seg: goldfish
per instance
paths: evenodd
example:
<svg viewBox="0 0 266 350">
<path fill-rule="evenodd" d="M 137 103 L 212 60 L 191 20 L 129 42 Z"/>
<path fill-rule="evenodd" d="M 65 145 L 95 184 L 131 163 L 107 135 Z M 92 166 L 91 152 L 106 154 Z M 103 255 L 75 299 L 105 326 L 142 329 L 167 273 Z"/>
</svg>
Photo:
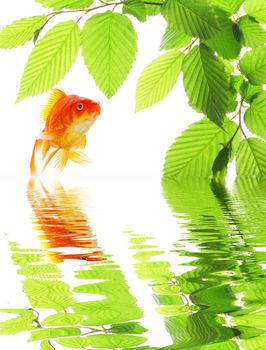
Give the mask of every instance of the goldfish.
<svg viewBox="0 0 266 350">
<path fill-rule="evenodd" d="M 85 164 L 88 160 L 86 154 L 81 151 L 86 145 L 86 133 L 92 126 L 98 117 L 101 111 L 100 103 L 93 100 L 75 95 L 67 95 L 62 91 L 58 89 L 53 89 L 42 112 L 42 119 L 45 123 L 44 129 L 38 136 L 34 144 L 30 164 L 30 168 L 31 176 L 35 177 L 37 175 L 36 158 L 36 154 L 41 151 L 43 164 L 42 169 L 43 173 L 50 162 L 53 161 L 56 170 L 59 174 L 64 169 L 69 159 L 79 164 Z"/>
</svg>

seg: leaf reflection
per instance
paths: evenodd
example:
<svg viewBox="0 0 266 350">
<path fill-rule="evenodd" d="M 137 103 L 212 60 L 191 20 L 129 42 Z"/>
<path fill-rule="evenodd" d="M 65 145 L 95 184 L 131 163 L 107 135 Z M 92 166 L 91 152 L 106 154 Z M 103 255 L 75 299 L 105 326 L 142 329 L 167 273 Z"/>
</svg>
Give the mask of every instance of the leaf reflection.
<svg viewBox="0 0 266 350">
<path fill-rule="evenodd" d="M 165 197 L 176 219 L 185 229 L 185 234 L 174 245 L 170 255 L 165 253 L 153 237 L 130 230 L 125 231 L 130 238 L 129 249 L 135 260 L 134 268 L 140 284 L 146 284 L 154 301 L 154 305 L 159 315 L 164 321 L 164 325 L 171 338 L 168 345 L 161 347 L 146 344 L 144 335 L 148 330 L 141 325 L 143 313 L 138 306 L 119 264 L 110 257 L 104 254 L 90 225 L 77 191 L 64 190 L 60 184 L 50 191 L 43 186 L 29 185 L 28 196 L 35 215 L 34 226 L 40 236 L 44 249 L 27 249 L 14 242 L 10 244 L 12 259 L 17 268 L 17 273 L 23 277 L 23 290 L 30 303 L 31 308 L 1 309 L 8 319 L 0 323 L 0 334 L 14 334 L 27 331 L 30 341 L 38 341 L 42 350 L 52 350 L 62 346 L 67 348 L 88 349 L 175 350 L 233 350 L 237 349 L 252 350 L 265 348 L 265 286 L 265 273 L 263 266 L 266 260 L 264 251 L 266 222 L 265 214 L 266 204 L 266 182 L 249 179 L 237 179 L 232 192 L 220 184 L 200 180 L 177 182 L 164 182 L 163 186 Z M 186 262 L 175 266 L 175 259 L 178 255 Z M 74 253 L 66 253 L 66 249 L 76 249 Z M 64 273 L 67 259 L 67 277 Z"/>
<path fill-rule="evenodd" d="M 53 191 L 48 191 L 41 183 L 39 187 L 34 183 L 30 183 L 28 189 L 28 198 L 35 215 L 34 226 L 45 249 L 27 249 L 14 242 L 10 242 L 11 258 L 18 269 L 17 274 L 24 276 L 23 285 L 23 290 L 31 305 L 31 309 L 1 309 L 0 312 L 17 316 L 0 323 L 0 334 L 16 334 L 20 332 L 29 332 L 29 341 L 38 341 L 42 350 L 58 349 L 59 344 L 67 348 L 83 348 L 89 346 L 95 348 L 121 348 L 137 346 L 145 342 L 146 338 L 139 335 L 148 331 L 137 322 L 142 316 L 142 312 L 136 304 L 136 299 L 132 296 L 125 277 L 119 266 L 106 256 L 100 248 L 89 224 L 77 191 L 67 191 L 58 183 Z M 65 281 L 64 272 L 64 260 L 73 259 L 73 270 L 68 263 L 68 279 L 71 272 L 74 287 Z M 79 250 L 73 254 L 64 253 L 66 248 Z M 78 299 L 82 293 L 82 302 Z"/>
<path fill-rule="evenodd" d="M 194 266 L 193 270 L 176 277 L 181 291 L 186 294 L 191 303 L 200 309 L 193 314 L 173 317 L 167 320 L 167 325 L 175 344 L 166 349 L 176 349 L 194 346 L 198 349 L 238 349 L 242 347 L 248 349 L 251 338 L 257 339 L 258 343 L 263 343 L 265 338 L 259 335 L 264 333 L 261 327 L 261 318 L 265 316 L 259 311 L 265 307 L 265 273 L 260 264 L 263 259 L 263 255 L 256 251 L 256 247 L 265 247 L 265 209 L 266 205 L 265 196 L 265 183 L 259 182 L 255 180 L 237 179 L 233 195 L 222 185 L 194 179 L 194 181 L 172 182 L 164 182 L 164 188 L 165 196 L 175 216 L 185 221 L 184 226 L 187 230 L 186 238 L 176 244 L 176 252 L 181 255 L 190 257 L 195 259 L 185 265 Z M 187 242 L 191 243 L 194 248 L 187 249 Z"/>
</svg>

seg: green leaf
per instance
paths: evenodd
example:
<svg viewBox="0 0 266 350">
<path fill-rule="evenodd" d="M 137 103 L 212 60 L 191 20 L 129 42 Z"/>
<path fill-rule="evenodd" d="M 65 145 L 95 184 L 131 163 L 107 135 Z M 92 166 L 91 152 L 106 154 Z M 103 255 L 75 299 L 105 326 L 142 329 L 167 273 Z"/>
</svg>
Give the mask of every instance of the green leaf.
<svg viewBox="0 0 266 350">
<path fill-rule="evenodd" d="M 194 0 L 167 0 L 162 7 L 162 13 L 168 23 L 170 27 L 174 27 L 179 30 L 189 35 L 201 38 L 206 39 L 215 35 L 219 32 L 220 28 L 219 24 L 216 18 L 212 8 L 207 0 L 199 0 L 195 2 Z"/>
<path fill-rule="evenodd" d="M 263 335 L 265 332 L 261 329 L 255 328 L 247 326 L 242 326 L 236 325 L 238 326 L 234 326 L 234 329 L 238 332 L 240 332 L 241 336 L 240 335 L 241 340 L 246 339 L 254 338 Z"/>
<path fill-rule="evenodd" d="M 224 68 L 225 72 L 228 77 L 234 72 L 234 67 L 228 60 L 221 58 L 222 63 L 224 64 Z"/>
<path fill-rule="evenodd" d="M 50 343 L 49 344 L 49 340 L 45 340 L 41 342 L 40 346 L 41 346 L 40 350 L 54 350 L 54 349 Z"/>
<path fill-rule="evenodd" d="M 126 322 L 124 323 L 116 324 L 112 324 L 110 330 L 112 333 L 121 334 L 142 334 L 148 331 L 149 330 L 141 326 L 136 322 Z"/>
<path fill-rule="evenodd" d="M 134 254 L 134 259 L 136 260 L 143 261 L 147 261 L 151 259 L 152 257 L 163 254 L 164 253 L 163 251 L 155 250 L 149 250 L 147 251 L 141 251 Z"/>
<path fill-rule="evenodd" d="M 250 103 L 261 91 L 262 93 L 262 87 L 257 85 L 253 85 L 247 81 L 244 81 L 241 86 L 240 91 L 241 96 L 245 102 Z"/>
<path fill-rule="evenodd" d="M 91 345 L 90 344 L 88 340 L 88 337 L 77 337 L 73 338 L 69 337 L 71 338 L 65 338 L 57 340 L 56 342 L 61 345 L 67 348 L 78 348 L 76 349 L 84 348 L 87 346 Z"/>
<path fill-rule="evenodd" d="M 229 101 L 229 85 L 223 62 L 216 57 L 213 52 L 209 50 L 206 46 L 202 45 L 198 46 L 195 46 L 185 58 L 183 64 L 184 82 L 184 86 L 191 105 L 197 111 L 205 113 L 213 122 L 220 126 L 222 125 L 223 120 Z"/>
<path fill-rule="evenodd" d="M 158 5 L 145 4 L 146 10 L 147 15 L 150 16 L 155 16 L 159 14 L 161 10 L 161 4 L 165 1 L 163 0 L 151 0 L 150 2 L 156 3 L 160 4 Z"/>
<path fill-rule="evenodd" d="M 140 76 L 137 84 L 136 101 L 136 111 L 146 108 L 153 105 L 164 98 L 172 89 L 177 80 L 179 74 L 181 70 L 184 54 L 178 51 L 172 51 L 161 55 L 151 62 L 149 66 L 144 69 Z"/>
<path fill-rule="evenodd" d="M 168 50 L 177 48 L 181 48 L 189 44 L 191 40 L 191 36 L 188 35 L 180 31 L 175 28 L 172 28 L 168 26 L 166 29 L 160 45 L 160 50 Z"/>
<path fill-rule="evenodd" d="M 255 18 L 255 19 L 261 23 L 266 23 L 266 4 L 265 0 L 246 0 L 245 3 L 245 10 L 248 15 Z"/>
<path fill-rule="evenodd" d="M 30 337 L 29 341 L 36 341 L 46 339 L 62 337 L 80 335 L 81 333 L 81 331 L 77 328 L 73 328 L 69 327 L 63 328 L 56 327 L 54 328 L 37 330 L 31 333 L 31 337 Z"/>
<path fill-rule="evenodd" d="M 228 107 L 227 108 L 226 113 L 233 113 L 236 109 L 238 105 L 238 102 L 235 100 L 231 100 L 229 103 Z"/>
<path fill-rule="evenodd" d="M 63 310 L 75 302 L 70 292 L 68 285 L 63 282 L 56 280 L 44 280 L 32 279 L 24 280 L 23 285 L 25 292 L 28 297 L 33 308 L 51 308 L 58 311 Z"/>
<path fill-rule="evenodd" d="M 153 292 L 157 294 L 164 295 L 177 295 L 180 291 L 180 287 L 176 285 L 167 284 L 163 284 L 161 285 L 156 285 L 152 287 Z"/>
<path fill-rule="evenodd" d="M 115 348 L 122 348 L 126 347 L 137 346 L 145 342 L 146 338 L 138 336 L 129 335 L 115 334 L 101 334 L 97 335 L 92 335 L 87 337 L 81 338 L 72 338 L 60 339 L 56 342 L 65 347 L 74 348 L 78 348 L 83 347 L 90 346 L 97 349 L 100 348 L 112 349 Z"/>
<path fill-rule="evenodd" d="M 51 88 L 61 80 L 69 70 L 74 62 L 77 56 L 80 43 L 80 32 L 76 22 L 71 20 L 69 21 L 60 23 L 48 31 L 44 37 L 37 42 L 31 53 L 22 77 L 19 93 L 17 98 L 17 102 L 29 96 L 33 96 L 41 93 Z"/>
<path fill-rule="evenodd" d="M 246 339 L 242 341 L 241 342 L 241 346 L 243 349 L 244 350 L 264 350 L 266 347 L 266 337 L 265 335 L 263 336 L 254 337 L 250 339 Z"/>
<path fill-rule="evenodd" d="M 54 264 L 28 264 L 23 266 L 22 266 L 20 270 L 17 271 L 18 274 L 21 274 L 27 276 L 31 276 L 44 278 L 50 276 L 57 278 L 61 277 L 61 273 L 57 266 Z"/>
<path fill-rule="evenodd" d="M 156 282 L 160 282 L 162 277 L 165 281 L 167 281 L 168 282 L 174 274 L 168 270 L 168 269 L 170 265 L 168 262 L 162 261 L 157 261 L 153 262 L 146 262 L 135 264 L 135 265 L 137 269 L 138 277 L 142 279 L 156 279 Z M 139 250 L 144 249 L 148 249 L 151 247 L 147 245 L 137 246 L 136 244 L 135 246 L 131 246 L 130 249 L 134 249 Z M 132 320 L 137 318 L 134 316 L 134 317 L 128 318 L 128 320 Z M 152 247 L 154 248 L 158 248 L 156 245 Z M 127 312 L 128 312 L 132 310 L 127 310 Z M 114 322 L 118 324 L 118 321 Z"/>
<path fill-rule="evenodd" d="M 257 85 L 261 85 L 266 83 L 266 47 L 262 47 L 250 51 L 246 53 L 240 61 L 240 64 L 239 62 L 241 72 L 245 75 L 252 84 Z"/>
<path fill-rule="evenodd" d="M 50 343 L 49 344 L 49 340 L 45 340 L 41 342 L 40 346 L 41 346 L 40 350 L 54 350 L 54 349 Z"/>
<path fill-rule="evenodd" d="M 232 75 L 230 78 L 230 88 L 234 90 L 235 92 L 239 92 L 244 82 L 243 83 L 244 77 L 241 75 Z"/>
<path fill-rule="evenodd" d="M 142 311 L 136 306 L 136 301 L 130 293 L 123 274 L 114 266 L 105 265 L 95 266 L 91 269 L 77 271 L 76 277 L 83 279 L 93 279 L 102 280 L 102 282 L 83 284 L 74 288 L 74 292 L 81 293 L 96 294 L 102 296 L 102 300 L 76 303 L 72 306 L 74 313 L 86 315 L 86 319 L 83 319 L 82 325 L 91 326 L 119 323 L 131 320 L 135 320 L 142 317 Z M 116 298 L 118 294 L 120 298 Z"/>
<path fill-rule="evenodd" d="M 21 309 L 1 309 L 0 312 L 1 312 L 20 315 L 19 317 L 14 318 L 1 322 L 0 323 L 0 335 L 13 335 L 22 332 L 36 329 L 36 326 L 34 324 L 34 320 L 36 319 L 36 315 L 34 314 L 33 310 Z"/>
<path fill-rule="evenodd" d="M 236 156 L 236 167 L 237 175 L 247 176 L 266 177 L 266 162 L 265 158 L 266 152 L 266 143 L 259 139 L 253 138 L 247 138 L 241 142 L 238 150 Z"/>
<path fill-rule="evenodd" d="M 114 323 L 118 323 L 131 320 L 135 320 L 142 317 L 142 313 L 129 299 L 124 293 L 122 297 L 121 296 L 122 303 L 112 301 L 111 298 L 106 302 L 103 301 L 78 303 L 73 306 L 74 312 L 80 313 L 86 315 L 86 320 L 83 321 L 82 324 L 88 326 L 100 326 Z M 112 298 L 116 297 L 114 295 Z"/>
<path fill-rule="evenodd" d="M 266 41 L 266 30 L 257 22 L 253 19 L 247 16 L 242 16 L 239 22 L 240 36 L 241 34 L 240 39 L 243 46 L 248 47 L 254 48 L 265 45 Z"/>
<path fill-rule="evenodd" d="M 43 320 L 42 324 L 46 326 L 68 326 L 72 325 L 73 326 L 82 323 L 83 319 L 82 315 L 78 314 L 61 312 L 62 313 L 57 313 L 49 316 Z"/>
<path fill-rule="evenodd" d="M 220 25 L 221 31 L 219 32 L 211 38 L 205 41 L 205 44 L 212 50 L 217 52 L 221 56 L 226 59 L 231 60 L 236 59 L 239 55 L 241 50 L 241 46 L 239 42 L 236 38 L 234 32 L 233 27 L 233 23 L 231 19 L 227 17 L 226 12 L 216 9 L 215 13 L 216 13 Z"/>
<path fill-rule="evenodd" d="M 52 8 L 56 10 L 59 10 L 63 8 L 70 9 L 78 9 L 87 8 L 95 1 L 93 0 L 34 0 L 37 2 L 41 4 L 43 5 L 41 6 Z"/>
<path fill-rule="evenodd" d="M 212 176 L 213 181 L 217 182 L 218 183 L 224 183 L 227 173 L 227 168 L 230 158 L 230 148 L 227 146 L 220 151 L 215 159 L 212 167 L 213 177 Z"/>
<path fill-rule="evenodd" d="M 47 19 L 47 16 L 43 15 L 39 15 L 41 16 L 36 16 L 22 19 L 15 21 L 9 25 L 3 28 L 0 32 L 0 48 L 6 49 L 7 48 L 14 48 L 22 45 L 33 38 L 34 34 L 37 30 L 43 26 Z"/>
<path fill-rule="evenodd" d="M 167 153 L 164 168 L 164 178 L 183 178 L 204 177 L 208 177 L 211 175 L 213 163 L 218 153 L 224 145 L 228 143 L 237 129 L 237 125 L 228 119 L 226 118 L 223 125 L 224 130 L 218 127 L 207 118 L 203 118 L 201 121 L 191 124 L 189 128 L 183 132 L 181 136 L 177 137 Z M 233 154 L 239 141 L 239 135 L 233 139 L 232 155 Z"/>
<path fill-rule="evenodd" d="M 211 4 L 212 3 L 216 6 L 226 11 L 230 14 L 233 14 L 237 12 L 244 1 L 245 0 L 211 0 Z"/>
<path fill-rule="evenodd" d="M 237 317 L 233 317 L 231 320 L 232 323 L 239 325 L 249 326 L 250 327 L 263 328 L 265 327 L 266 311 L 264 310 L 260 310 L 262 311 L 253 312 L 252 314 L 248 314 Z"/>
<path fill-rule="evenodd" d="M 266 139 L 266 91 L 260 93 L 252 102 L 250 106 L 246 112 L 244 118 L 244 120 L 247 126 L 251 132 L 265 139 Z M 266 160 L 266 153 L 265 155 L 265 162 Z"/>
<path fill-rule="evenodd" d="M 240 90 L 241 84 L 243 83 L 244 77 L 241 75 L 232 75 L 231 74 L 229 84 L 230 82 L 229 89 L 229 103 L 227 108 L 226 113 L 230 113 L 234 112 L 238 105 L 238 100 L 237 102 L 238 97 L 238 93 Z"/>
<path fill-rule="evenodd" d="M 140 22 L 145 22 L 146 20 L 146 9 L 145 5 L 142 0 L 125 0 L 124 2 L 123 9 L 123 13 L 131 14 L 137 18 Z"/>
<path fill-rule="evenodd" d="M 109 98 L 113 96 L 126 78 L 131 68 L 136 56 L 137 46 L 137 36 L 129 19 L 126 16 L 108 11 L 107 12 L 95 15 L 88 19 L 84 27 L 82 34 L 82 50 L 85 63 L 89 71 L 95 79 L 97 85 L 104 93 Z"/>
</svg>

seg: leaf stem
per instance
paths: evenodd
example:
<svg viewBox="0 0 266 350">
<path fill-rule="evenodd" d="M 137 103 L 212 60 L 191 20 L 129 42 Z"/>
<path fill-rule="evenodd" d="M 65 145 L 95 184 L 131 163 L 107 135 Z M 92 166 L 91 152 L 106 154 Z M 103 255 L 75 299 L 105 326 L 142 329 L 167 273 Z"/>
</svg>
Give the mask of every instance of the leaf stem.
<svg viewBox="0 0 266 350">
<path fill-rule="evenodd" d="M 88 13 L 95 10 L 110 6 L 123 4 L 124 2 L 120 1 L 122 2 L 103 3 L 103 5 L 100 5 L 92 8 L 84 9 L 77 9 L 67 10 L 55 11 L 48 14 L 48 16 L 52 16 L 52 17 L 59 14 L 68 13 L 84 12 Z"/>
<path fill-rule="evenodd" d="M 192 47 L 193 45 L 198 39 L 197 38 L 195 39 L 186 47 L 185 48 L 183 51 L 183 53 L 184 53 Z"/>
<path fill-rule="evenodd" d="M 77 23 L 87 14 L 95 10 L 111 6 L 114 6 L 112 11 L 114 11 L 117 6 L 119 5 L 123 5 L 125 2 L 126 1 L 112 2 L 108 2 L 108 3 L 103 0 L 99 0 L 100 4 L 101 2 L 103 4 L 92 8 L 82 9 L 76 9 L 66 10 L 54 11 L 50 13 L 47 15 L 48 19 L 47 20 L 41 28 L 40 32 L 52 18 L 60 14 L 84 12 L 84 14 L 80 16 L 76 22 Z M 164 4 L 150 1 L 143 1 L 143 3 L 147 5 L 152 5 L 161 6 Z M 36 37 L 35 42 L 36 42 L 38 37 Z"/>
<path fill-rule="evenodd" d="M 236 118 L 238 115 L 239 120 L 238 124 L 238 129 L 236 130 L 240 129 L 241 131 L 241 132 L 246 139 L 248 137 L 246 136 L 242 126 L 242 109 L 246 107 L 243 106 L 243 99 L 241 99 L 239 108 L 237 112 L 231 119 L 232 120 Z M 232 141 L 231 139 L 229 142 Z"/>
<path fill-rule="evenodd" d="M 48 14 L 47 16 L 53 16 L 64 13 L 71 13 L 87 11 L 85 12 L 88 13 L 95 10 L 110 6 L 115 6 L 122 5 L 126 2 L 125 1 L 113 2 L 108 2 L 108 3 L 103 0 L 98 0 L 103 4 L 92 8 L 84 9 L 79 9 L 65 10 L 55 11 Z M 161 6 L 164 4 L 162 3 L 153 2 L 147 1 L 142 2 L 147 5 L 154 5 Z"/>
<path fill-rule="evenodd" d="M 239 126 L 243 135 L 246 140 L 247 138 L 247 137 L 243 129 L 242 124 L 242 111 L 243 103 L 243 99 L 242 99 L 240 104 L 239 113 Z"/>
<path fill-rule="evenodd" d="M 161 6 L 164 4 L 162 3 L 152 2 L 146 1 L 142 1 L 145 3 L 143 4 L 152 5 L 156 5 Z"/>
<path fill-rule="evenodd" d="M 28 310 L 32 310 L 34 314 L 35 312 L 36 316 L 36 318 L 32 321 L 36 322 L 38 328 L 42 328 L 41 324 L 40 323 L 39 318 L 40 314 L 39 313 L 36 309 L 31 308 Z"/>
<path fill-rule="evenodd" d="M 55 347 L 51 344 L 51 340 L 50 339 L 48 340 L 47 341 L 52 348 L 54 350 L 55 350 Z"/>
<path fill-rule="evenodd" d="M 235 137 L 237 133 L 240 128 L 240 125 L 238 125 L 233 135 L 226 145 L 225 147 L 230 147 L 232 143 L 232 142 Z"/>
</svg>

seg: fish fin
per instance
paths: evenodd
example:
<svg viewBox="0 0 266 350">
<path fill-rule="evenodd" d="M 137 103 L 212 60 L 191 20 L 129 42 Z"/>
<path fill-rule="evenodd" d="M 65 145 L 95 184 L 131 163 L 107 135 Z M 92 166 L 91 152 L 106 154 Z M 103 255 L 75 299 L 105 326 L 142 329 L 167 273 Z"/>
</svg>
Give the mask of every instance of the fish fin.
<svg viewBox="0 0 266 350">
<path fill-rule="evenodd" d="M 56 148 L 55 150 L 50 153 L 45 162 L 42 169 L 42 173 L 44 172 L 51 160 L 56 154 L 60 149 L 61 148 Z"/>
<path fill-rule="evenodd" d="M 34 145 L 30 162 L 30 172 L 32 177 L 35 177 L 37 173 L 37 170 L 35 162 L 35 158 L 36 152 L 38 152 L 41 148 L 43 141 L 39 139 L 37 139 L 34 144 Z"/>
<path fill-rule="evenodd" d="M 42 121 L 46 121 L 54 106 L 59 100 L 66 96 L 66 94 L 60 90 L 58 89 L 52 89 L 46 102 L 44 107 L 42 111 L 41 118 Z"/>
<path fill-rule="evenodd" d="M 44 160 L 50 148 L 50 146 L 51 146 L 49 141 L 43 141 L 42 150 L 42 159 Z"/>
<path fill-rule="evenodd" d="M 57 173 L 60 174 L 64 169 L 66 165 L 69 158 L 69 151 L 64 149 L 61 149 L 60 152 L 56 153 L 56 154 L 53 160 L 54 164 L 54 167 Z"/>
<path fill-rule="evenodd" d="M 84 149 L 86 146 L 86 135 L 83 135 L 73 146 L 74 149 Z"/>
<path fill-rule="evenodd" d="M 69 157 L 72 161 L 81 165 L 87 165 L 85 164 L 89 163 L 89 159 L 87 155 L 83 152 L 79 151 L 70 151 L 69 153 Z"/>
<path fill-rule="evenodd" d="M 49 131 L 44 131 L 39 134 L 38 139 L 44 140 L 47 141 L 54 141 L 58 140 L 58 138 L 62 137 L 65 131 L 64 129 L 57 129 L 59 130 Z"/>
</svg>

